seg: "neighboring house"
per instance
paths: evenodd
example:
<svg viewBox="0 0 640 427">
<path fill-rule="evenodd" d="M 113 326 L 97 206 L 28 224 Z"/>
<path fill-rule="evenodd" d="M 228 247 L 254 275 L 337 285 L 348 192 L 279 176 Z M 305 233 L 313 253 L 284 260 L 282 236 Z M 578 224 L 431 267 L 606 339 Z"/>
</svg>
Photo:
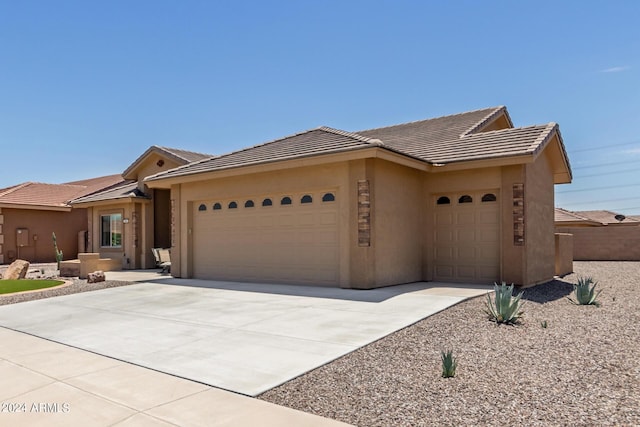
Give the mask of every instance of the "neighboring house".
<svg viewBox="0 0 640 427">
<path fill-rule="evenodd" d="M 120 174 L 61 184 L 51 184 L 28 182 L 0 190 L 0 264 L 9 263 L 19 258 L 32 262 L 55 262 L 55 256 L 52 238 L 52 233 L 56 233 L 59 249 L 63 251 L 65 259 L 74 258 L 83 244 L 81 232 L 87 230 L 87 215 L 85 210 L 73 209 L 67 202 L 71 199 L 89 194 L 122 181 Z"/>
<path fill-rule="evenodd" d="M 153 268 L 155 264 L 151 248 L 170 248 L 171 216 L 170 194 L 168 190 L 160 189 L 149 190 L 142 181 L 147 176 L 185 165 L 189 163 L 211 157 L 211 155 L 164 147 L 152 146 L 129 166 L 122 174 L 124 181 L 119 185 L 82 197 L 78 197 L 69 203 L 75 209 L 80 208 L 84 209 L 89 232 L 86 252 L 97 252 L 103 258 L 121 259 L 124 269 L 145 268 Z"/>
<path fill-rule="evenodd" d="M 570 183 L 572 174 L 557 123 L 515 129 L 505 107 L 496 107 L 427 120 L 355 132 L 320 127 L 232 153 L 191 163 L 174 169 L 151 174 L 157 157 L 140 160 L 129 169 L 130 178 L 139 180 L 132 190 L 143 192 L 143 181 L 154 194 L 163 194 L 162 210 L 168 219 L 170 204 L 173 220 L 166 230 L 172 239 L 161 242 L 172 247 L 172 274 L 177 277 L 241 281 L 301 283 L 364 289 L 426 280 L 454 282 L 487 283 L 504 280 L 527 286 L 554 278 L 554 184 Z M 157 246 L 148 225 L 136 226 L 154 218 L 145 207 L 155 205 L 139 196 L 127 198 L 126 203 L 134 208 L 101 205 L 94 199 L 77 205 L 93 208 L 93 236 L 103 235 L 102 243 L 109 243 L 108 223 L 128 217 L 130 225 L 109 225 L 124 232 L 124 241 L 139 241 L 135 258 L 147 247 Z"/>
<path fill-rule="evenodd" d="M 573 235 L 573 250 L 574 260 L 629 260 L 640 261 L 640 217 L 628 216 L 605 210 L 585 211 L 578 211 L 574 212 L 562 209 L 555 208 L 555 218 L 556 232 L 563 233 L 569 233 Z"/>
</svg>

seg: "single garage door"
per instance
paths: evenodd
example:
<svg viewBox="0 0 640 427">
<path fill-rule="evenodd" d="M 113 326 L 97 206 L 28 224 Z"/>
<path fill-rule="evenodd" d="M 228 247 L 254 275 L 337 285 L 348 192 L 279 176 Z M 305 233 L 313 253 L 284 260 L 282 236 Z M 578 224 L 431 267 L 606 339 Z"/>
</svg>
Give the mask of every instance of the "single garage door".
<svg viewBox="0 0 640 427">
<path fill-rule="evenodd" d="M 279 282 L 337 286 L 339 282 L 338 196 L 334 190 L 314 193 L 282 195 L 265 195 L 257 197 L 205 201 L 194 203 L 193 234 L 193 263 L 194 277 L 221 280 L 261 282 Z"/>
<path fill-rule="evenodd" d="M 475 283 L 491 283 L 500 279 L 500 246 L 499 207 L 497 190 L 488 191 L 438 195 L 433 197 L 434 221 L 434 280 Z"/>
</svg>

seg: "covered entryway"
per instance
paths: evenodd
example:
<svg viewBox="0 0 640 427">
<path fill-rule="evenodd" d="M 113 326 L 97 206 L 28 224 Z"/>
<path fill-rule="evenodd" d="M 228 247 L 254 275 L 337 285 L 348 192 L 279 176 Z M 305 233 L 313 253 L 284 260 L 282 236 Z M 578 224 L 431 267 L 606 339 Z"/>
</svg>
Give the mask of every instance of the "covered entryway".
<svg viewBox="0 0 640 427">
<path fill-rule="evenodd" d="M 193 277 L 221 280 L 264 282 L 276 282 L 337 286 L 339 282 L 339 246 L 337 196 L 334 190 L 307 194 L 275 195 L 195 202 L 193 206 Z"/>
<path fill-rule="evenodd" d="M 480 191 L 437 195 L 433 197 L 434 225 L 434 280 L 476 283 L 489 283 L 500 280 L 500 215 L 497 190 Z"/>
</svg>

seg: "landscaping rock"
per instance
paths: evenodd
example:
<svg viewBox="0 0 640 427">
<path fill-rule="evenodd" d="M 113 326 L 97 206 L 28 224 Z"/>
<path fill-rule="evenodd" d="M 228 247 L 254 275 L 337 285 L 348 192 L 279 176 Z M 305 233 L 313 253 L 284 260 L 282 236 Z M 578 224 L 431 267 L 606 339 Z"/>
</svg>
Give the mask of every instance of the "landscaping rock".
<svg viewBox="0 0 640 427">
<path fill-rule="evenodd" d="M 102 271 L 95 271 L 97 272 L 89 273 L 87 279 L 87 283 L 94 283 L 103 282 L 106 280 L 105 273 Z"/>
<path fill-rule="evenodd" d="M 18 259 L 11 264 L 10 265 L 5 272 L 2 279 L 8 280 L 12 280 L 23 279 L 26 277 L 30 264 L 28 261 Z"/>
</svg>

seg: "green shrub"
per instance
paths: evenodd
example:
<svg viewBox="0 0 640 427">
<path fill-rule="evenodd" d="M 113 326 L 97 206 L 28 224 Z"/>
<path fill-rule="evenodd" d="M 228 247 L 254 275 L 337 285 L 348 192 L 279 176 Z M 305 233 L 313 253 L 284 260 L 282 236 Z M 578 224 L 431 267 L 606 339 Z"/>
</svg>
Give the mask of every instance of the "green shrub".
<svg viewBox="0 0 640 427">
<path fill-rule="evenodd" d="M 600 305 L 596 298 L 602 293 L 600 289 L 597 293 L 595 289 L 597 284 L 592 277 L 578 277 L 578 283 L 574 285 L 575 300 L 568 298 L 571 302 L 577 305 L 594 305 L 598 306 Z"/>
<path fill-rule="evenodd" d="M 518 323 L 523 314 L 522 307 L 524 303 L 521 300 L 523 293 L 513 296 L 514 284 L 507 286 L 505 282 L 500 285 L 494 282 L 494 301 L 492 301 L 490 294 L 487 293 L 486 309 L 485 311 L 488 315 L 490 320 L 494 321 L 498 324 L 503 323 L 510 324 L 514 324 Z"/>
<path fill-rule="evenodd" d="M 545 329 L 548 327 L 548 323 L 547 320 L 543 320 L 541 323 L 541 327 Z"/>
<path fill-rule="evenodd" d="M 453 353 L 451 349 L 446 351 L 441 351 L 442 369 L 442 377 L 447 378 L 454 377 L 457 366 L 457 359 L 453 357 Z"/>
</svg>

